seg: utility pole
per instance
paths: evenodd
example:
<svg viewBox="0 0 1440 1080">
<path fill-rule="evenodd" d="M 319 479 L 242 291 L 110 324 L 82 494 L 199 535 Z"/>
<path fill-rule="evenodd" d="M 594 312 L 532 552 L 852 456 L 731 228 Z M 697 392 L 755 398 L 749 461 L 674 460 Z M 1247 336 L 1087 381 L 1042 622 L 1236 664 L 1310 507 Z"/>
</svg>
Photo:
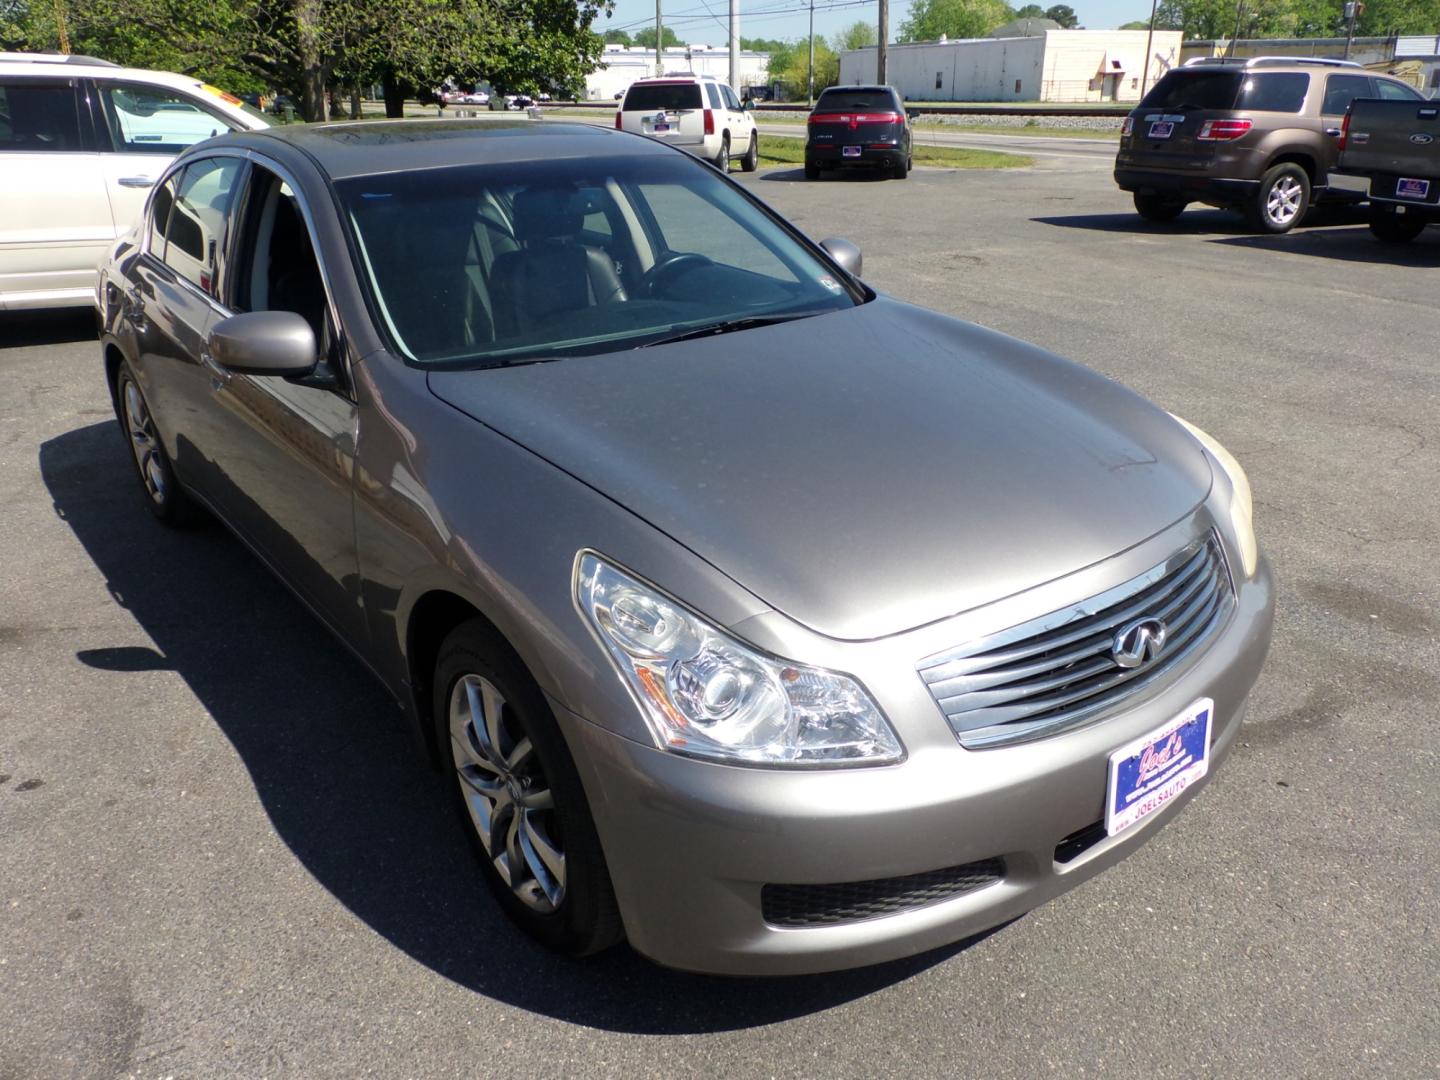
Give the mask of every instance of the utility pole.
<svg viewBox="0 0 1440 1080">
<path fill-rule="evenodd" d="M 1140 88 L 1140 100 L 1144 98 L 1148 84 L 1148 75 L 1152 61 L 1152 49 L 1154 26 L 1158 4 L 1158 0 L 1152 0 L 1152 11 L 1147 34 L 1147 41 Z"/>
<path fill-rule="evenodd" d="M 879 0 L 878 36 L 876 78 L 877 84 L 884 86 L 887 82 L 887 53 L 889 0 Z"/>
<path fill-rule="evenodd" d="M 809 33 L 808 37 L 809 49 L 809 59 L 807 83 L 807 101 L 812 108 L 814 104 L 814 31 L 813 27 L 814 5 L 814 0 L 810 0 L 809 13 Z"/>
<path fill-rule="evenodd" d="M 730 0 L 729 9 L 729 79 L 732 89 L 736 94 L 740 94 L 739 71 L 740 27 L 740 0 Z"/>
<path fill-rule="evenodd" d="M 656 0 L 656 73 L 657 77 L 664 75 L 663 56 L 663 26 L 661 5 L 663 0 Z"/>
<path fill-rule="evenodd" d="M 1344 59 L 1349 60 L 1352 48 L 1355 29 L 1355 23 L 1359 15 L 1363 14 L 1366 6 L 1361 2 L 1346 2 L 1343 7 L 1343 11 L 1347 26 L 1347 37 L 1344 55 Z"/>
</svg>

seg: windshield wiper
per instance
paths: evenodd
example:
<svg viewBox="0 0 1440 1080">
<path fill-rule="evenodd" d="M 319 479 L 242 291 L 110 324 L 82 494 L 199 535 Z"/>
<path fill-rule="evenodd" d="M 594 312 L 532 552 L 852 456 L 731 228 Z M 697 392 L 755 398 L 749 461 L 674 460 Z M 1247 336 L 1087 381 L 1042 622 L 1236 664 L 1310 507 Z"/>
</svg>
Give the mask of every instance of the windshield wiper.
<svg viewBox="0 0 1440 1080">
<path fill-rule="evenodd" d="M 764 316 L 753 316 L 726 320 L 691 329 L 649 341 L 638 347 L 643 348 L 692 340 L 782 323 L 810 317 L 821 314 L 830 309 Z"/>
</svg>

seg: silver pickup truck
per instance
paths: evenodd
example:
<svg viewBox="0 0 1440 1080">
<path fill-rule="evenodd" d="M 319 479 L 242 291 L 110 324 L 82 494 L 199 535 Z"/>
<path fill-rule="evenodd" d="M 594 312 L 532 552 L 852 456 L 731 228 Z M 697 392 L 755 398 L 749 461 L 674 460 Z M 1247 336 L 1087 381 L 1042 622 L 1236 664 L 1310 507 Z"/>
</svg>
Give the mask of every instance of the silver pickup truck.
<svg viewBox="0 0 1440 1080">
<path fill-rule="evenodd" d="M 1365 177 L 1369 179 L 1370 229 L 1379 240 L 1400 244 L 1414 239 L 1429 223 L 1440 222 L 1440 103 L 1356 98 L 1343 120 L 1337 171 L 1344 174 Z"/>
</svg>

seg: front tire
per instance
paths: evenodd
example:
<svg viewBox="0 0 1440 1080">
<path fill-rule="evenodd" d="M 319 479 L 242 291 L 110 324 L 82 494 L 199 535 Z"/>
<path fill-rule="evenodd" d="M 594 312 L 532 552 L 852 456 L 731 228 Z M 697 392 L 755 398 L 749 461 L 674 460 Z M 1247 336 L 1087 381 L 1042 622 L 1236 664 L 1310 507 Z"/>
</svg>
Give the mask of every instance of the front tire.
<svg viewBox="0 0 1440 1080">
<path fill-rule="evenodd" d="M 171 462 L 160 438 L 146 399 L 127 360 L 121 364 L 116 379 L 116 399 L 122 432 L 131 451 L 131 459 L 145 494 L 147 507 L 157 519 L 167 526 L 181 528 L 194 524 L 199 515 L 198 509 L 178 482 Z"/>
<path fill-rule="evenodd" d="M 728 173 L 730 160 L 730 138 L 728 132 L 722 136 L 720 148 L 716 157 L 713 161 L 714 166 L 723 173 Z"/>
<path fill-rule="evenodd" d="M 1302 220 L 1310 208 L 1311 192 L 1310 180 L 1305 170 L 1295 163 L 1286 162 L 1272 167 L 1262 177 L 1257 191 L 1247 208 L 1247 217 L 1255 231 L 1273 235 L 1286 233 Z"/>
<path fill-rule="evenodd" d="M 758 133 L 752 133 L 747 151 L 742 160 L 742 171 L 747 172 L 753 172 L 757 170 L 758 166 Z"/>
<path fill-rule="evenodd" d="M 1414 240 L 1423 230 L 1427 224 L 1426 219 L 1416 214 L 1397 214 L 1372 204 L 1369 216 L 1369 229 L 1376 238 L 1382 242 L 1392 244 L 1403 244 Z"/>
<path fill-rule="evenodd" d="M 513 650 L 485 623 L 476 619 L 453 630 L 440 649 L 433 684 L 434 722 L 438 748 L 465 831 L 488 885 L 503 910 L 525 932 L 551 949 L 574 956 L 592 955 L 620 941 L 623 932 L 604 857 L 576 768 L 548 705 Z"/>
<path fill-rule="evenodd" d="M 1170 196 L 1155 194 L 1145 194 L 1137 192 L 1132 195 L 1136 212 L 1147 221 L 1162 223 L 1174 221 L 1186 209 L 1187 203 Z"/>
</svg>

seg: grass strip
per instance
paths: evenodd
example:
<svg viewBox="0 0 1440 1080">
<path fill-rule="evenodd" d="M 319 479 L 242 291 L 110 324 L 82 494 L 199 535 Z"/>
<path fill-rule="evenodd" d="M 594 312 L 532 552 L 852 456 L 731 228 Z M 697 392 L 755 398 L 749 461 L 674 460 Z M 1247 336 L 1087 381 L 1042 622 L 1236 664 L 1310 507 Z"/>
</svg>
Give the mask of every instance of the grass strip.
<svg viewBox="0 0 1440 1080">
<path fill-rule="evenodd" d="M 955 169 L 994 169 L 1031 167 L 1035 159 L 1024 155 L 997 151 L 923 145 L 917 142 L 912 147 L 913 163 L 917 166 L 925 166 Z M 762 164 L 772 165 L 791 164 L 804 164 L 804 143 L 802 139 L 768 135 L 762 135 L 760 141 L 760 159 Z"/>
</svg>

